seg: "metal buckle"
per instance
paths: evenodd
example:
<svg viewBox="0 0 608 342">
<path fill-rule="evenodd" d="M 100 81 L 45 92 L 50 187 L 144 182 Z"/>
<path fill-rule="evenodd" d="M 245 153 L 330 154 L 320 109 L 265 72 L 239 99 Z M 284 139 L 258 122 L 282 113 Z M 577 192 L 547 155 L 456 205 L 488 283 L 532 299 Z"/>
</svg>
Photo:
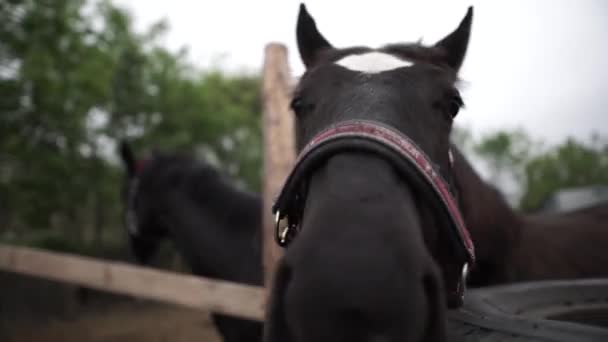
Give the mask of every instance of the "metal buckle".
<svg viewBox="0 0 608 342">
<path fill-rule="evenodd" d="M 466 281 L 468 277 L 469 269 L 468 262 L 465 262 L 462 269 L 461 280 L 462 282 L 466 284 Z"/>
<path fill-rule="evenodd" d="M 282 229 L 280 227 L 281 218 L 281 214 L 279 210 L 275 214 L 275 239 L 277 243 L 278 244 L 282 247 L 285 247 L 287 244 L 287 238 L 289 231 L 289 225 Z"/>
<path fill-rule="evenodd" d="M 466 290 L 466 282 L 468 277 L 469 269 L 468 262 L 464 262 L 461 273 L 459 288 L 459 293 L 461 301 L 464 301 L 464 297 Z"/>
<path fill-rule="evenodd" d="M 469 267 L 468 262 L 465 262 L 462 267 L 460 275 L 456 282 L 456 287 L 448 295 L 447 300 L 449 308 L 457 308 L 461 307 L 464 303 L 464 298 L 466 290 L 466 280 L 468 276 L 469 271 Z"/>
</svg>

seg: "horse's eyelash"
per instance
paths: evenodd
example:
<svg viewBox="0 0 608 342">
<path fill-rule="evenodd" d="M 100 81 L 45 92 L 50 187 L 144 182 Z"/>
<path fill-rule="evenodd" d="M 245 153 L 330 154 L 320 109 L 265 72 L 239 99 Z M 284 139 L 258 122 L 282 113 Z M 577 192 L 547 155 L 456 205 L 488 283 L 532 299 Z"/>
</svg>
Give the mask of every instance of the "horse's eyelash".
<svg viewBox="0 0 608 342">
<path fill-rule="evenodd" d="M 460 93 L 457 89 L 453 89 L 451 92 L 450 96 L 450 100 L 454 100 L 458 103 L 460 107 L 465 107 L 464 101 Z"/>
<path fill-rule="evenodd" d="M 460 107 L 464 107 L 464 105 L 465 105 L 463 100 L 460 94 L 457 93 L 455 96 L 455 98 L 458 103 Z"/>
</svg>

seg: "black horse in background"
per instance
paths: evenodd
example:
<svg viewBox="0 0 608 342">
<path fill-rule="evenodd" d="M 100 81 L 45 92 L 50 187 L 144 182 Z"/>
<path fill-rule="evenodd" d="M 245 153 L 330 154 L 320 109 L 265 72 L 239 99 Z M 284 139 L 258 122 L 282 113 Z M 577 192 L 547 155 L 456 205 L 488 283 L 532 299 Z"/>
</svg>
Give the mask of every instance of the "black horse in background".
<svg viewBox="0 0 608 342">
<path fill-rule="evenodd" d="M 120 153 L 126 172 L 123 199 L 125 203 L 125 219 L 130 246 L 139 263 L 147 265 L 157 251 L 162 240 L 166 238 L 171 240 L 194 274 L 214 278 L 253 285 L 262 285 L 263 277 L 261 254 L 261 200 L 257 195 L 239 190 L 214 168 L 206 163 L 185 155 L 156 153 L 151 158 L 137 161 L 129 145 L 123 141 L 120 146 Z M 230 342 L 261 341 L 262 323 L 212 313 L 212 319 L 224 341 Z"/>
</svg>

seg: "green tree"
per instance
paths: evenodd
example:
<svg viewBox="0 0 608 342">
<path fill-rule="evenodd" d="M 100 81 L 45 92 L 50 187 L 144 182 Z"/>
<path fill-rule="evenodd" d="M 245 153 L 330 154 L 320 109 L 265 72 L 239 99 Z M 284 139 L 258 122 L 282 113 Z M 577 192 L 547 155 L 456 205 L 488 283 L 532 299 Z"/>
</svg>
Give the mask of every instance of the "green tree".
<svg viewBox="0 0 608 342">
<path fill-rule="evenodd" d="M 517 180 L 521 180 L 522 176 L 521 170 L 533 152 L 532 149 L 534 144 L 529 136 L 522 130 L 515 130 L 511 131 L 500 131 L 484 135 L 475 145 L 474 150 L 480 157 L 487 161 L 491 174 L 491 181 L 499 183 L 502 177 L 509 175 L 513 177 Z"/>
<path fill-rule="evenodd" d="M 471 129 L 468 127 L 460 125 L 456 125 L 452 128 L 451 137 L 451 142 L 457 146 L 463 153 L 467 153 L 471 151 L 473 147 L 474 140 Z"/>
<path fill-rule="evenodd" d="M 99 80 L 95 73 L 100 73 L 102 69 L 86 72 L 97 59 L 98 50 L 86 41 L 88 29 L 81 11 L 84 1 L 54 1 L 26 1 L 5 3 L 1 9 L 0 54 L 2 70 L 7 70 L 0 81 L 3 89 L 9 89 L 6 101 L 1 108 L 0 120 L 0 144 L 9 174 L 5 181 L 6 198 L 10 198 L 8 211 L 18 222 L 31 228 L 52 226 L 52 217 L 62 217 L 74 223 L 80 220 L 74 203 L 83 203 L 86 197 L 82 190 L 86 183 L 86 176 L 83 172 L 86 162 L 79 150 L 87 139 L 85 129 L 86 115 L 95 105 Z"/>
<path fill-rule="evenodd" d="M 533 211 L 538 209 L 548 197 L 556 191 L 563 188 L 596 185 L 608 185 L 608 144 L 603 143 L 598 139 L 589 144 L 582 143 L 573 139 L 569 139 L 564 143 L 554 147 L 545 153 L 536 156 L 525 164 L 525 190 L 519 206 L 526 211 Z"/>
<path fill-rule="evenodd" d="M 119 192 L 122 173 L 111 148 L 118 139 L 129 138 L 145 148 L 157 147 L 168 150 L 211 151 L 223 169 L 230 172 L 249 188 L 258 189 L 261 151 L 259 79 L 251 75 L 226 75 L 219 71 L 203 71 L 187 63 L 186 50 L 172 52 L 162 47 L 158 40 L 169 30 L 164 22 L 157 23 L 141 34 L 134 31 L 129 13 L 107 1 L 63 0 L 21 0 L 0 3 L 0 112 L 0 231 L 15 233 L 22 238 L 30 236 L 51 236 L 78 244 L 89 241 L 100 242 L 110 226 L 115 233 L 121 229 Z"/>
<path fill-rule="evenodd" d="M 460 129 L 452 139 L 460 145 L 471 146 L 472 156 L 482 160 L 490 169 L 490 182 L 499 186 L 503 192 L 519 195 L 519 208 L 525 211 L 533 211 L 538 209 L 547 198 L 560 189 L 572 187 L 608 184 L 608 142 L 596 135 L 592 136 L 590 143 L 583 143 L 574 139 L 567 139 L 564 143 L 546 147 L 540 142 L 533 140 L 524 130 L 500 131 L 487 134 L 477 141 L 465 130 Z M 512 184 L 506 183 L 508 179 L 513 180 Z M 508 185 L 517 189 L 507 189 Z"/>
</svg>

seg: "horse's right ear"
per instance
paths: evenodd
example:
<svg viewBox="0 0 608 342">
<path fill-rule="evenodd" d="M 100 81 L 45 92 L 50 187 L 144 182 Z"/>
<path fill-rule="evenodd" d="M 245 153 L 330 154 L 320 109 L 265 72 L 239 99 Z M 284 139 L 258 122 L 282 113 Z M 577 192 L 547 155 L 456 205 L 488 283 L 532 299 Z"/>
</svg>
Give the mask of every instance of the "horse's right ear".
<svg viewBox="0 0 608 342">
<path fill-rule="evenodd" d="M 132 150 L 128 143 L 126 141 L 122 140 L 121 142 L 120 140 L 120 153 L 122 161 L 129 177 L 131 177 L 135 175 L 135 158 Z"/>
<path fill-rule="evenodd" d="M 299 52 L 303 63 L 308 68 L 314 65 L 319 53 L 324 50 L 333 48 L 332 46 L 317 29 L 316 24 L 314 20 L 307 11 L 305 4 L 300 4 L 296 33 Z"/>
<path fill-rule="evenodd" d="M 445 55 L 444 58 L 447 65 L 457 72 L 460 68 L 465 57 L 468 46 L 472 24 L 473 12 L 473 7 L 469 5 L 465 16 L 461 21 L 458 27 L 451 33 L 440 41 L 435 44 L 436 47 L 440 48 Z"/>
</svg>

